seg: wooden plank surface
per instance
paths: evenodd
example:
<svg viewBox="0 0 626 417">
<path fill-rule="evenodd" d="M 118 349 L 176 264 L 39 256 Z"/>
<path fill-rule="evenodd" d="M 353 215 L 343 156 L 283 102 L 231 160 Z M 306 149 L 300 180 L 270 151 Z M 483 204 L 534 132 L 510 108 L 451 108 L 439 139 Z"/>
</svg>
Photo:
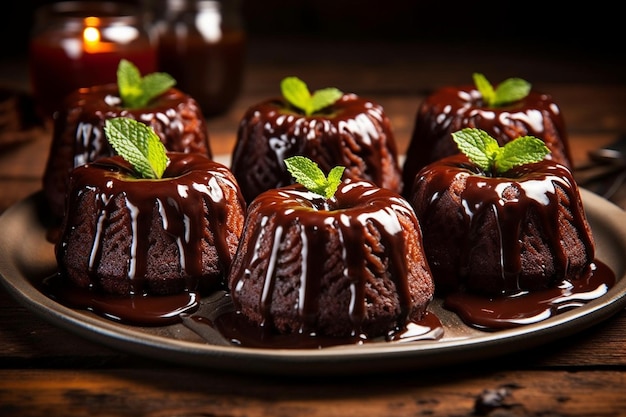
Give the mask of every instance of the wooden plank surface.
<svg viewBox="0 0 626 417">
<path fill-rule="evenodd" d="M 39 369 L 28 371 L 0 369 L 0 404 L 11 404 L 10 408 L 0 406 L 0 412 L 23 417 L 40 417 L 61 409 L 64 417 L 84 416 L 153 417 L 178 416 L 222 416 L 227 417 L 298 416 L 317 417 L 422 416 L 620 416 L 626 409 L 623 370 L 592 370 L 585 372 L 553 371 L 502 371 L 470 367 L 464 371 L 372 376 L 368 378 L 308 379 L 276 379 L 209 373 L 186 369 L 103 369 L 71 370 Z"/>
</svg>

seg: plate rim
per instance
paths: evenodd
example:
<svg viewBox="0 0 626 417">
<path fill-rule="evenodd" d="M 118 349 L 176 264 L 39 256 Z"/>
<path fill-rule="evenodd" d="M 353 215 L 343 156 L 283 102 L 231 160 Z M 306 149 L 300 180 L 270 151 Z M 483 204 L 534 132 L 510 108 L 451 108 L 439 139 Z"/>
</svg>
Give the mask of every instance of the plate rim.
<svg viewBox="0 0 626 417">
<path fill-rule="evenodd" d="M 190 365 L 219 370 L 278 375 L 331 375 L 414 370 L 430 368 L 503 355 L 538 346 L 581 331 L 607 319 L 626 307 L 626 268 L 620 260 L 621 275 L 616 273 L 616 283 L 605 295 L 582 306 L 550 318 L 542 322 L 461 339 L 404 343 L 377 343 L 318 349 L 270 349 L 227 346 L 176 339 L 146 333 L 84 311 L 72 309 L 56 302 L 37 290 L 11 261 L 12 247 L 4 236 L 0 236 L 0 280 L 13 298 L 28 309 L 48 322 L 94 342 L 125 352 L 184 365 Z M 586 189 L 580 188 L 583 205 L 592 228 L 613 234 L 622 248 L 626 247 L 626 211 Z M 10 207 L 0 215 L 0 231 L 15 217 L 36 215 L 38 201 L 42 199 L 42 192 L 38 191 Z M 43 225 L 33 224 L 29 226 L 41 233 Z"/>
</svg>

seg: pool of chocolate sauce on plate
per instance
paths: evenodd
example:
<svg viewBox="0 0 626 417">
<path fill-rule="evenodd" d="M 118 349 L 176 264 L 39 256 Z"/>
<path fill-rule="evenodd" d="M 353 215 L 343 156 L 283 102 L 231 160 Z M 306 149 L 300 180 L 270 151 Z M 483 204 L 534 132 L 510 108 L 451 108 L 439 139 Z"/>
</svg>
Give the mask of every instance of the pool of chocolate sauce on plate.
<svg viewBox="0 0 626 417">
<path fill-rule="evenodd" d="M 202 336 L 202 328 L 206 326 L 206 331 L 218 331 L 223 338 L 235 346 L 267 348 L 319 348 L 347 344 L 360 344 L 385 340 L 389 342 L 417 342 L 421 340 L 438 340 L 443 336 L 444 328 L 436 315 L 430 311 L 420 322 L 410 323 L 403 329 L 399 329 L 385 337 L 369 340 L 361 335 L 339 338 L 310 334 L 279 335 L 270 330 L 250 324 L 233 307 L 221 308 L 217 314 L 196 314 L 202 298 L 199 294 L 188 292 L 173 296 L 152 296 L 116 297 L 77 288 L 66 282 L 59 273 L 42 280 L 39 289 L 53 299 L 69 307 L 87 310 L 121 323 L 142 326 L 163 326 L 182 322 Z M 444 300 L 444 307 L 456 313 L 469 326 L 488 331 L 494 331 L 536 323 L 585 304 L 604 295 L 616 282 L 615 273 L 606 265 L 596 259 L 587 275 L 574 281 L 564 281 L 560 286 L 546 290 L 496 298 L 491 298 L 464 293 L 449 294 Z M 224 299 L 222 305 L 231 301 Z M 224 292 L 225 299 L 230 297 Z"/>
<path fill-rule="evenodd" d="M 40 290 L 54 300 L 70 308 L 88 310 L 117 322 L 141 326 L 162 326 L 181 322 L 180 314 L 193 312 L 198 308 L 200 296 L 193 292 L 185 292 L 177 295 L 165 296 L 140 296 L 128 297 L 116 296 L 86 289 L 80 288 L 67 281 L 61 274 L 57 273 L 44 279 L 41 285 Z"/>
<path fill-rule="evenodd" d="M 528 324 L 536 323 L 561 313 L 583 305 L 605 294 L 616 282 L 615 274 L 607 265 L 596 260 L 589 268 L 586 275 L 572 281 L 566 280 L 556 287 L 543 290 L 492 298 L 464 293 L 455 293 L 448 295 L 444 298 L 444 307 L 458 314 L 465 323 L 473 327 L 486 330 L 494 330 L 510 328 Z"/>
<path fill-rule="evenodd" d="M 194 321 L 205 324 L 217 330 L 228 340 L 235 345 L 246 347 L 264 348 L 303 349 L 313 349 L 332 346 L 386 341 L 391 342 L 403 342 L 440 339 L 443 335 L 443 327 L 437 316 L 428 311 L 421 320 L 409 323 L 401 329 L 396 329 L 385 336 L 369 340 L 366 335 L 356 334 L 351 336 L 337 337 L 303 333 L 280 334 L 264 327 L 253 324 L 235 310 L 218 316 L 212 321 L 200 316 L 193 317 Z"/>
<path fill-rule="evenodd" d="M 61 274 L 56 274 L 44 279 L 39 289 L 53 299 L 69 307 L 87 310 L 112 320 L 125 324 L 143 326 L 163 326 L 182 322 L 201 336 L 206 332 L 218 331 L 224 339 L 237 346 L 273 348 L 317 348 L 345 344 L 358 344 L 379 341 L 383 338 L 369 340 L 363 335 L 356 335 L 349 337 L 331 337 L 307 334 L 280 335 L 268 329 L 251 324 L 232 307 L 229 294 L 225 293 L 216 303 L 220 310 L 206 314 L 194 314 L 200 306 L 200 296 L 192 291 L 172 296 L 146 296 L 124 297 L 110 295 L 79 288 L 65 281 Z M 389 333 L 385 340 L 399 342 L 439 339 L 443 334 L 443 327 L 436 315 L 428 312 L 421 320 L 409 323 L 403 328 Z"/>
</svg>

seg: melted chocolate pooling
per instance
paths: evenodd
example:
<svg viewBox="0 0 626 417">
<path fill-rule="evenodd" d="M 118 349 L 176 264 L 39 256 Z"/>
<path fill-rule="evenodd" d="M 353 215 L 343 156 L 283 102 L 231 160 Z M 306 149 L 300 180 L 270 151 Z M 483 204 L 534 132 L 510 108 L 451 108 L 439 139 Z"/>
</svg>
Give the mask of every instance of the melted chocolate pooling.
<svg viewBox="0 0 626 417">
<path fill-rule="evenodd" d="M 606 294 L 609 289 L 614 285 L 616 278 L 612 270 L 605 264 L 596 260 L 588 269 L 584 275 L 574 280 L 565 280 L 555 287 L 537 291 L 529 291 L 507 296 L 488 297 L 464 292 L 458 292 L 447 295 L 444 300 L 444 307 L 457 313 L 466 324 L 479 329 L 491 331 L 510 328 L 537 323 L 559 314 L 581 306 Z"/>
</svg>

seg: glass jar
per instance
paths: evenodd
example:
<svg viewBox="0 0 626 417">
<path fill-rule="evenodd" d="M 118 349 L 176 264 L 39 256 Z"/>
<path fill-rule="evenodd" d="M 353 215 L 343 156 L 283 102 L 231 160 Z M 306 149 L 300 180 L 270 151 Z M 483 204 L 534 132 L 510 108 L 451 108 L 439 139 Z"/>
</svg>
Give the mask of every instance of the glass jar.
<svg viewBox="0 0 626 417">
<path fill-rule="evenodd" d="M 157 71 L 156 49 L 151 40 L 140 9 L 129 4 L 95 1 L 70 1 L 48 4 L 36 9 L 34 26 L 30 41 L 29 52 L 29 67 L 31 84 L 35 101 L 43 117 L 50 117 L 62 102 L 66 95 L 79 88 L 116 82 L 119 61 L 123 58 L 133 62 L 143 74 Z"/>
<path fill-rule="evenodd" d="M 220 1 L 198 0 L 166 0 L 161 11 L 156 10 L 153 34 L 157 45 L 158 69 L 173 76 L 177 82 L 176 87 L 190 95 L 198 102 L 205 117 L 209 117 L 221 114 L 229 110 L 241 91 L 245 56 L 245 34 L 237 1 L 231 0 Z"/>
</svg>

